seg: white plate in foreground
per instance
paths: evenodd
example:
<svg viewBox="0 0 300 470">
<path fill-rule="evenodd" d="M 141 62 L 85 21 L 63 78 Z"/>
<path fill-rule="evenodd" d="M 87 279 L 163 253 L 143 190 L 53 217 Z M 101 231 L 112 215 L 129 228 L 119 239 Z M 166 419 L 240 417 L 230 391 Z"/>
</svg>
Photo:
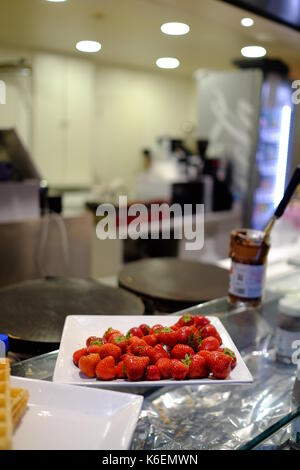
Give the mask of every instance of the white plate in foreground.
<svg viewBox="0 0 300 470">
<path fill-rule="evenodd" d="M 223 345 L 231 349 L 235 352 L 237 359 L 237 364 L 227 380 L 219 380 L 207 379 L 176 381 L 172 380 L 150 381 L 131 382 L 127 380 L 116 380 L 108 382 L 91 379 L 82 375 L 79 370 L 73 363 L 72 356 L 75 351 L 85 346 L 86 339 L 91 336 L 103 336 L 104 332 L 110 327 L 117 329 L 126 334 L 129 329 L 142 323 L 152 326 L 156 324 L 161 324 L 164 326 L 170 326 L 178 321 L 180 317 L 172 316 L 70 316 L 66 318 L 60 348 L 55 368 L 53 382 L 77 385 L 85 385 L 97 387 L 127 386 L 156 386 L 198 384 L 236 384 L 249 383 L 253 382 L 253 378 L 241 357 L 237 349 L 220 320 L 216 317 L 207 317 L 216 328 L 220 335 L 223 341 Z"/>
<path fill-rule="evenodd" d="M 28 390 L 30 395 L 27 410 L 13 437 L 13 449 L 18 450 L 101 450 L 116 449 L 125 450 L 129 448 L 140 412 L 143 401 L 141 396 L 105 390 L 96 390 L 65 385 L 60 385 L 49 382 L 11 377 L 11 386 L 24 388 Z"/>
</svg>

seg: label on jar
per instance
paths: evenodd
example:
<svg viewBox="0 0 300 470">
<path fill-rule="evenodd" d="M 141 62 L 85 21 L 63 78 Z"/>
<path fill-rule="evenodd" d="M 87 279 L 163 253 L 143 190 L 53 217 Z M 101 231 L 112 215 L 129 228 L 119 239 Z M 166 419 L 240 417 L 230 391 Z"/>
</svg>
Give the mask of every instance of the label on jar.
<svg viewBox="0 0 300 470">
<path fill-rule="evenodd" d="M 291 427 L 291 435 L 290 437 L 292 441 L 293 442 L 298 445 L 300 445 L 300 417 L 296 417 L 292 422 Z"/>
<path fill-rule="evenodd" d="M 264 278 L 264 265 L 250 265 L 232 262 L 232 266 L 230 272 L 230 282 L 229 293 L 233 295 L 238 297 L 250 299 L 254 299 L 262 297 L 263 292 Z"/>
<path fill-rule="evenodd" d="M 277 354 L 284 357 L 291 359 L 293 354 L 294 350 L 292 346 L 293 342 L 300 339 L 300 333 L 299 331 L 297 332 L 285 330 L 281 328 L 277 327 L 276 331 L 275 344 Z"/>
</svg>

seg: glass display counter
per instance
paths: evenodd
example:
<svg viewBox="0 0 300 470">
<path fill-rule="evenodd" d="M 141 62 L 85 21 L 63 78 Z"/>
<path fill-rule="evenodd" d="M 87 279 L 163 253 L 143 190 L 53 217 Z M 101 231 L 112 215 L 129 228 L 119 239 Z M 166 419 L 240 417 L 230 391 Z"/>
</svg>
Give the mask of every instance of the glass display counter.
<svg viewBox="0 0 300 470">
<path fill-rule="evenodd" d="M 182 449 L 186 450 L 223 449 L 245 450 L 254 449 L 278 449 L 289 448 L 289 428 L 292 420 L 300 417 L 300 409 L 291 409 L 291 397 L 295 374 L 295 365 L 285 365 L 276 361 L 274 341 L 278 315 L 278 301 L 284 293 L 284 288 L 280 289 L 280 278 L 278 290 L 272 289 L 267 294 L 261 308 L 248 310 L 230 306 L 225 298 L 212 301 L 189 309 L 192 313 L 218 316 L 228 331 L 243 357 L 254 379 L 251 385 L 217 385 L 181 386 L 177 384 L 171 387 L 161 387 L 146 389 L 127 387 L 126 391 L 145 395 L 144 404 L 132 443 L 132 449 Z M 57 356 L 57 351 L 12 365 L 12 375 L 51 381 Z M 300 271 L 289 275 L 290 279 L 282 278 L 282 285 L 291 286 L 300 285 Z"/>
</svg>

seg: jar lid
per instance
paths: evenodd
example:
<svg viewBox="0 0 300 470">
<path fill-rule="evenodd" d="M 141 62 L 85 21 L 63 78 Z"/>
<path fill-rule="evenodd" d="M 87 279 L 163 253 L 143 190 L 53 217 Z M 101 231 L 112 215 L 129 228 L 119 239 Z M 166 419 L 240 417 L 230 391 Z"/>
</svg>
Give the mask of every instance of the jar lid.
<svg viewBox="0 0 300 470">
<path fill-rule="evenodd" d="M 265 232 L 257 230 L 249 229 L 241 229 L 237 230 L 233 230 L 231 233 L 232 236 L 235 237 L 240 240 L 246 242 L 248 242 L 254 245 L 261 245 L 265 238 Z"/>
<path fill-rule="evenodd" d="M 6 353 L 6 355 L 9 349 L 9 339 L 7 335 L 5 334 L 0 334 L 0 341 L 2 341 L 5 345 Z"/>
<path fill-rule="evenodd" d="M 280 312 L 289 316 L 295 317 L 299 317 L 300 319 L 300 294 L 291 294 L 284 297 L 284 298 L 279 301 L 279 310 Z"/>
</svg>

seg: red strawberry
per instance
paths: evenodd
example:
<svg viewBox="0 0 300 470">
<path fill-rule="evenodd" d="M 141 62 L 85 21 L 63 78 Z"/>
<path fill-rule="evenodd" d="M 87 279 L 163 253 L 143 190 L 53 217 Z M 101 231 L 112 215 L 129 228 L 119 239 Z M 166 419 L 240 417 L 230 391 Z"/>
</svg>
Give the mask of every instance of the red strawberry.
<svg viewBox="0 0 300 470">
<path fill-rule="evenodd" d="M 131 346 L 128 346 L 127 350 L 125 354 L 125 355 L 127 354 L 135 356 L 139 356 L 139 352 L 141 348 L 142 347 L 139 347 L 137 346 L 138 349 L 136 351 L 136 348 L 134 353 L 132 349 L 134 345 L 129 345 Z"/>
<path fill-rule="evenodd" d="M 148 357 L 150 361 L 150 364 L 155 364 L 156 362 L 156 353 L 153 347 L 152 347 L 148 345 L 140 347 L 138 356 L 143 357 Z"/>
<path fill-rule="evenodd" d="M 139 343 L 141 341 L 145 341 L 140 338 L 136 336 L 131 336 L 128 340 L 128 345 L 130 346 L 135 343 Z"/>
<path fill-rule="evenodd" d="M 192 326 L 194 323 L 194 318 L 190 313 L 186 313 L 186 314 L 180 317 L 180 318 L 175 325 L 174 325 L 170 328 L 177 330 L 185 326 Z"/>
<path fill-rule="evenodd" d="M 128 332 L 127 331 L 126 338 L 129 339 L 133 336 L 135 336 L 139 338 L 142 338 L 144 336 L 143 332 L 140 328 L 136 327 L 132 327 Z"/>
<path fill-rule="evenodd" d="M 166 350 L 162 347 L 163 346 L 159 344 L 154 347 L 148 346 L 148 345 L 143 348 L 141 348 L 139 356 L 140 355 L 148 357 L 149 357 L 150 361 L 150 364 L 156 364 L 159 359 L 164 358 L 170 358 Z"/>
<path fill-rule="evenodd" d="M 157 381 L 161 379 L 161 377 L 159 369 L 156 365 L 149 365 L 146 372 L 145 380 L 153 381 Z"/>
<path fill-rule="evenodd" d="M 148 346 L 146 342 L 142 339 L 138 339 L 140 340 L 136 341 L 128 347 L 128 352 L 132 352 L 134 355 L 139 356 L 141 355 L 141 351 L 142 351 L 144 347 Z"/>
<path fill-rule="evenodd" d="M 153 348 L 154 350 L 155 359 L 155 363 L 161 358 L 168 358 L 170 357 L 168 353 L 160 343 Z"/>
<path fill-rule="evenodd" d="M 158 335 L 152 334 L 154 335 L 147 335 L 143 337 L 143 339 L 148 345 L 154 347 L 157 343 L 158 345 L 159 340 Z"/>
<path fill-rule="evenodd" d="M 171 356 L 172 358 L 180 360 L 185 359 L 186 355 L 188 356 L 192 356 L 194 355 L 194 351 L 190 346 L 183 344 L 178 344 L 172 349 L 171 354 Z"/>
<path fill-rule="evenodd" d="M 178 324 L 175 324 L 170 327 L 173 331 L 176 331 L 180 329 L 182 327 Z"/>
<path fill-rule="evenodd" d="M 107 356 L 97 364 L 96 369 L 96 375 L 99 380 L 102 380 L 107 381 L 112 380 L 116 378 L 116 373 L 115 360 L 113 356 Z"/>
<path fill-rule="evenodd" d="M 210 322 L 205 316 L 195 316 L 194 319 L 194 326 L 198 329 L 202 328 L 207 325 L 211 323 Z"/>
<path fill-rule="evenodd" d="M 120 361 L 124 361 L 124 360 L 127 355 L 134 356 L 132 353 L 128 352 L 124 353 L 126 354 L 121 355 L 120 360 Z"/>
<path fill-rule="evenodd" d="M 210 337 L 207 337 L 201 341 L 199 346 L 199 350 L 202 350 L 215 351 L 219 349 L 219 342 L 217 338 L 212 336 L 208 336 Z"/>
<path fill-rule="evenodd" d="M 90 345 L 99 345 L 103 344 L 103 342 L 102 338 L 96 337 L 97 336 L 93 336 L 89 337 L 86 341 L 86 345 L 87 349 Z"/>
<path fill-rule="evenodd" d="M 142 379 L 145 373 L 146 368 L 149 364 L 150 360 L 148 357 L 143 357 L 129 356 L 129 355 L 124 358 L 124 364 L 126 372 L 126 374 L 129 380 L 134 381 L 138 381 Z"/>
<path fill-rule="evenodd" d="M 121 349 L 120 347 L 115 345 L 115 344 L 110 343 L 106 343 L 100 347 L 99 354 L 101 359 L 103 359 L 108 356 L 112 356 L 115 358 L 116 362 L 118 362 L 122 353 Z"/>
<path fill-rule="evenodd" d="M 177 342 L 180 344 L 188 344 L 193 340 L 193 336 L 196 332 L 197 331 L 195 327 L 193 326 L 184 326 L 177 331 Z"/>
<path fill-rule="evenodd" d="M 229 376 L 231 369 L 232 358 L 228 355 L 222 352 L 218 351 L 214 351 L 209 358 L 209 363 L 210 369 L 216 379 L 225 379 Z"/>
<path fill-rule="evenodd" d="M 145 336 L 149 334 L 150 328 L 147 324 L 141 324 L 139 327 L 139 329 L 141 329 L 143 333 L 144 337 Z"/>
<path fill-rule="evenodd" d="M 162 358 L 157 361 L 156 366 L 158 367 L 162 379 L 170 379 L 171 377 L 171 366 L 172 362 L 171 359 L 166 358 Z"/>
<path fill-rule="evenodd" d="M 199 350 L 200 345 L 201 345 L 203 340 L 201 334 L 201 330 L 197 330 L 193 335 L 193 341 L 189 341 L 189 345 L 194 348 L 196 352 Z"/>
<path fill-rule="evenodd" d="M 198 330 L 195 329 L 190 335 L 189 335 L 187 344 L 191 347 L 197 352 L 200 342 L 201 344 L 202 339 L 200 334 Z"/>
<path fill-rule="evenodd" d="M 83 348 L 74 352 L 73 356 L 73 360 L 74 364 L 78 367 L 78 364 L 81 357 L 88 354 L 88 352 L 87 348 Z"/>
<path fill-rule="evenodd" d="M 110 335 L 109 339 L 109 343 L 115 344 L 121 348 L 122 352 L 125 352 L 127 349 L 127 342 L 126 337 L 117 333 L 113 333 L 115 334 Z"/>
<path fill-rule="evenodd" d="M 88 348 L 88 352 L 89 354 L 94 353 L 95 353 L 99 354 L 100 352 L 100 350 L 101 346 L 99 345 L 93 345 L 91 344 Z"/>
<path fill-rule="evenodd" d="M 187 313 L 182 316 L 177 323 L 181 326 L 189 326 L 194 324 L 194 318 L 191 314 L 187 312 Z"/>
<path fill-rule="evenodd" d="M 125 368 L 124 363 L 125 362 L 121 361 L 117 364 L 116 369 L 116 378 L 121 379 L 126 378 Z"/>
<path fill-rule="evenodd" d="M 237 361 L 235 353 L 230 349 L 228 348 L 219 348 L 219 351 L 223 352 L 223 353 L 228 355 L 232 358 L 231 369 L 233 369 L 236 365 Z"/>
<path fill-rule="evenodd" d="M 198 379 L 208 377 L 209 373 L 208 367 L 206 363 L 206 361 L 204 357 L 197 354 L 191 358 L 191 359 L 189 367 L 189 377 L 192 379 Z"/>
<path fill-rule="evenodd" d="M 163 326 L 159 324 L 158 324 L 154 325 L 154 326 L 150 328 L 149 335 L 155 334 L 159 334 L 160 330 L 163 329 Z"/>
<path fill-rule="evenodd" d="M 201 350 L 196 354 L 204 358 L 206 362 L 208 368 L 210 369 L 209 360 L 211 356 L 212 352 L 210 351 L 205 350 Z"/>
<path fill-rule="evenodd" d="M 188 374 L 189 370 L 189 367 L 185 364 L 180 361 L 181 360 L 176 359 L 172 359 L 171 362 L 171 374 L 173 379 L 178 380 L 184 380 Z"/>
<path fill-rule="evenodd" d="M 88 377 L 93 378 L 95 378 L 95 370 L 97 365 L 100 361 L 100 357 L 99 354 L 88 354 L 90 355 L 85 355 L 80 358 L 79 363 L 79 368 L 82 373 Z"/>
<path fill-rule="evenodd" d="M 172 330 L 171 328 L 166 327 L 161 330 L 160 329 L 159 337 L 159 341 L 164 344 L 170 347 L 174 347 L 177 343 L 177 332 Z"/>
<path fill-rule="evenodd" d="M 207 337 L 212 336 L 217 338 L 219 342 L 219 346 L 220 345 L 222 344 L 222 340 L 219 334 L 214 326 L 210 324 L 206 325 L 200 330 L 200 332 L 202 339 L 205 339 Z"/>
<path fill-rule="evenodd" d="M 115 334 L 113 333 L 118 333 L 119 335 L 123 334 L 118 330 L 116 330 L 111 327 L 109 328 L 108 328 L 104 334 L 104 338 L 107 342 L 109 339 L 110 335 Z"/>
</svg>

